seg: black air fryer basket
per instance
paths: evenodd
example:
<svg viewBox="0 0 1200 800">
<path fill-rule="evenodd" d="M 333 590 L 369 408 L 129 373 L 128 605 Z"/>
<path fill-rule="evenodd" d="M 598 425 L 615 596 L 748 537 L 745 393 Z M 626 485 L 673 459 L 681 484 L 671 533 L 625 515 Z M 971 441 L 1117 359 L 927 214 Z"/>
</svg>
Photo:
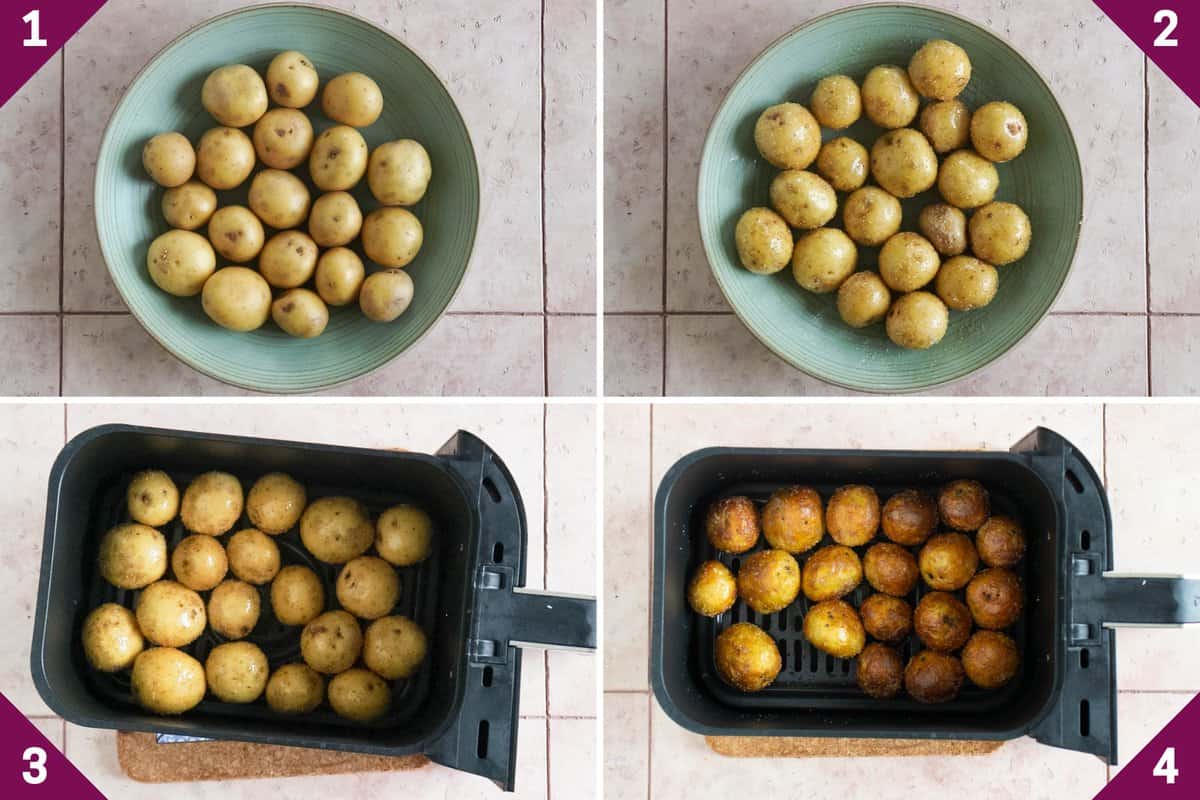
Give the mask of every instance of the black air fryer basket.
<svg viewBox="0 0 1200 800">
<path fill-rule="evenodd" d="M 1122 576 L 1112 575 L 1112 521 L 1103 484 L 1083 455 L 1062 436 L 1039 428 L 1006 453 L 712 448 L 686 455 L 665 474 L 656 497 L 651 682 L 663 710 L 683 727 L 708 736 L 847 737 L 1005 740 L 1027 735 L 1049 745 L 1095 754 L 1116 764 L 1116 691 L 1114 626 L 1200 623 L 1200 581 L 1171 576 Z M 985 691 L 966 685 L 957 699 L 940 705 L 923 705 L 905 697 L 875 701 L 857 689 L 853 660 L 835 659 L 806 643 L 800 627 L 808 602 L 803 598 L 780 614 L 758 615 L 741 603 L 713 620 L 694 614 L 686 602 L 686 584 L 695 567 L 713 557 L 736 569 L 736 557 L 717 553 L 705 539 L 704 516 L 713 500 L 743 494 L 760 503 L 782 485 L 813 485 L 826 499 L 840 484 L 872 484 L 885 497 L 907 487 L 934 488 L 956 478 L 979 480 L 990 491 L 995 511 L 1014 515 L 1025 527 L 1030 546 L 1018 570 L 1025 587 L 1026 605 L 1021 621 L 1010 631 L 1021 653 L 1021 672 L 1001 690 Z M 714 641 L 720 631 L 741 620 L 760 624 L 779 644 L 784 666 L 773 686 L 752 695 L 730 688 L 715 674 Z"/>
<path fill-rule="evenodd" d="M 32 675 L 42 698 L 58 715 L 84 726 L 391 755 L 424 753 L 437 763 L 490 778 L 511 792 L 515 770 L 522 646 L 595 649 L 595 599 L 519 591 L 525 582 L 527 531 L 523 505 L 513 478 L 498 456 L 476 436 L 459 431 L 435 456 L 115 425 L 92 429 L 77 436 L 61 451 L 50 476 L 45 534 L 32 649 Z M 124 491 L 133 473 L 146 468 L 164 469 L 181 487 L 200 472 L 217 469 L 233 473 L 247 486 L 264 473 L 282 470 L 304 483 L 311 498 L 344 494 L 363 501 L 374 515 L 402 501 L 419 504 L 434 518 L 436 533 L 435 554 L 417 566 L 400 569 L 402 593 L 394 612 L 411 617 L 425 630 L 430 647 L 418 675 L 394 684 L 392 709 L 384 719 L 366 725 L 341 719 L 325 706 L 299 718 L 271 713 L 262 701 L 247 705 L 224 704 L 210 697 L 178 718 L 147 714 L 132 701 L 127 674 L 105 675 L 88 668 L 81 647 L 82 620 L 90 610 L 106 600 L 132 605 L 133 594 L 108 586 L 95 569 L 99 539 L 112 526 L 126 520 Z M 264 597 L 260 622 L 247 639 L 263 648 L 273 668 L 298 660 L 299 630 L 276 622 Z M 311 566 L 325 583 L 327 603 L 335 603 L 336 567 L 312 559 L 293 530 L 275 538 L 284 562 Z M 210 631 L 185 649 L 202 660 L 221 639 Z M 177 521 L 161 529 L 172 545 L 186 534 Z"/>
</svg>

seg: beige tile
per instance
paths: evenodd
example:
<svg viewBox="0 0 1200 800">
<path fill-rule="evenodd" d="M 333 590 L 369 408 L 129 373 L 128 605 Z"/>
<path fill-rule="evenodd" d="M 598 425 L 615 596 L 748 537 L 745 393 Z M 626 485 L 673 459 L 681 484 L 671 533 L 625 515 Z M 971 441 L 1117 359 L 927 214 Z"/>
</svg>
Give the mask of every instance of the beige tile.
<svg viewBox="0 0 1200 800">
<path fill-rule="evenodd" d="M 57 316 L 0 316 L 0 396 L 54 396 L 59 393 L 60 335 L 60 322 Z"/>
<path fill-rule="evenodd" d="M 1195 144 L 1200 134 L 1200 109 L 1155 65 L 1150 62 L 1148 77 L 1150 101 L 1148 164 L 1149 210 L 1150 306 L 1153 311 L 1200 312 L 1200 289 L 1194 279 L 1194 254 L 1200 250 L 1200 232 L 1195 224 L 1194 208 L 1197 189 L 1194 177 L 1200 169 L 1200 151 Z"/>
<path fill-rule="evenodd" d="M 0 274 L 0 311 L 55 312 L 59 310 L 60 260 L 60 186 L 62 163 L 62 55 L 51 58 L 0 110 L 0 183 L 6 190 L 0 198 L 0 219 L 6 223 L 0 231 L 0 250 L 6 254 L 4 271 Z"/>
<path fill-rule="evenodd" d="M 1159 396 L 1194 396 L 1200 393 L 1200 373 L 1196 368 L 1200 353 L 1195 343 L 1200 335 L 1200 316 L 1174 317 L 1176 316 L 1151 316 L 1151 362 L 1152 394 Z"/>
<path fill-rule="evenodd" d="M 610 396 L 660 396 L 663 390 L 663 353 L 664 349 L 663 320 L 659 315 L 610 316 L 605 316 L 604 327 L 605 345 L 604 360 L 605 395 Z"/>
<path fill-rule="evenodd" d="M 1194 696 L 1190 693 L 1141 693 L 1119 692 L 1118 697 L 1118 765 L 1111 767 L 1111 777 L 1115 777 L 1125 765 L 1129 763 Z"/>
<path fill-rule="evenodd" d="M 548 332 L 546 344 L 549 396 L 595 396 L 596 389 L 596 318 L 592 316 L 548 316 L 547 320 Z"/>
<path fill-rule="evenodd" d="M 595 718 L 597 714 L 598 663 L 599 653 L 580 653 L 568 651 L 551 651 L 547 653 L 549 678 L 548 695 L 548 713 L 553 718 Z"/>
<path fill-rule="evenodd" d="M 597 797 L 596 787 L 597 753 L 596 740 L 597 724 L 595 719 L 551 719 L 549 743 L 549 775 L 551 800 L 592 800 Z"/>
<path fill-rule="evenodd" d="M 649 800 L 649 704 L 654 701 L 647 695 L 640 693 L 606 693 L 604 697 L 604 757 L 605 761 L 604 782 L 606 800 Z"/>
<path fill-rule="evenodd" d="M 61 718 L 55 717 L 36 717 L 29 720 L 40 733 L 44 736 L 57 748 L 62 751 L 64 747 L 64 722 Z"/>
</svg>

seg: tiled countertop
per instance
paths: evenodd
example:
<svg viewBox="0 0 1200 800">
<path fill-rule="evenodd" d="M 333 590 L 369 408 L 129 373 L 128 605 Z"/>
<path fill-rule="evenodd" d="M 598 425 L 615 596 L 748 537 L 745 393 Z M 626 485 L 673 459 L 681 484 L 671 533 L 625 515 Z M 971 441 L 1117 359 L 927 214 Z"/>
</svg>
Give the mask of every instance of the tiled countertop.
<svg viewBox="0 0 1200 800">
<path fill-rule="evenodd" d="M 931 4 L 965 15 L 1010 40 L 1047 78 L 1072 125 L 1085 173 L 1085 218 L 1073 275 L 1048 319 L 1010 355 L 974 376 L 937 392 L 966 395 L 1094 395 L 1197 394 L 1200 390 L 1193 342 L 1200 333 L 1200 291 L 1192 278 L 1193 254 L 1200 245 L 1192 211 L 1198 189 L 1193 177 L 1200 164 L 1200 111 L 1088 0 L 1070 0 L 1036 7 L 1007 0 L 928 0 Z M 701 248 L 695 205 L 695 187 L 703 138 L 720 99 L 747 63 L 783 32 L 825 12 L 857 4 L 848 0 L 748 0 L 739 4 L 681 0 L 606 0 L 605 35 L 605 306 L 606 393 L 610 395 L 844 395 L 844 391 L 804 375 L 770 353 L 739 323 L 717 288 Z"/>
<path fill-rule="evenodd" d="M 39 698 L 29 673 L 29 650 L 37 588 L 47 479 L 53 461 L 66 439 L 97 424 L 119 422 L 374 447 L 433 452 L 459 428 L 478 434 L 501 454 L 521 489 L 529 522 L 528 587 L 580 594 L 595 594 L 595 410 L 589 405 L 431 405 L 254 404 L 233 405 L 8 405 L 0 416 L 0 464 L 11 480 L 0 501 L 6 557 L 0 564 L 0 605 L 9 610 L 14 645 L 0 653 L 0 682 L 7 697 L 59 745 L 65 739 L 66 754 L 108 796 L 134 799 L 161 797 L 162 788 L 124 778 L 117 763 L 115 734 L 62 723 Z M 529 651 L 523 659 L 521 715 L 516 798 L 535 800 L 590 799 L 595 755 L 595 656 Z M 288 800 L 387 796 L 478 798 L 504 796 L 487 780 L 432 765 L 414 772 L 277 780 L 171 785 L 171 797 L 284 798 Z"/>
<path fill-rule="evenodd" d="M 1200 552 L 1187 511 L 1200 483 L 1200 465 L 1186 455 L 1200 450 L 1200 408 L 1180 405 L 1125 405 L 978 402 L 970 404 L 741 405 L 641 404 L 609 405 L 605 417 L 605 763 L 607 800 L 664 800 L 685 796 L 698 800 L 739 796 L 801 796 L 815 800 L 851 797 L 912 798 L 923 790 L 943 796 L 972 796 L 983 788 L 993 798 L 1091 798 L 1115 771 L 1094 757 L 1043 746 L 1028 738 L 1011 741 L 989 756 L 946 758 L 734 759 L 715 755 L 701 738 L 671 722 L 648 691 L 650 573 L 653 494 L 663 474 L 680 456 L 710 445 L 805 447 L 1005 450 L 1039 424 L 1054 428 L 1078 446 L 1104 477 L 1114 515 L 1114 562 L 1117 570 L 1200 574 Z M 1119 756 L 1126 764 L 1166 721 L 1200 689 L 1200 628 L 1183 629 L 1120 629 L 1117 638 Z"/>
</svg>

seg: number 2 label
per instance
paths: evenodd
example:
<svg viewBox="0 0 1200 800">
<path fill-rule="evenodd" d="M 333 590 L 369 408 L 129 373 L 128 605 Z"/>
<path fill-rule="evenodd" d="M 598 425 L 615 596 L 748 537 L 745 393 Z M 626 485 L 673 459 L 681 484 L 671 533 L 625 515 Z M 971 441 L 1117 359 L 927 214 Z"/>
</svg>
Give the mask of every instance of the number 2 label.
<svg viewBox="0 0 1200 800">
<path fill-rule="evenodd" d="M 1154 24 L 1165 24 L 1162 30 L 1153 43 L 1153 47 L 1177 47 L 1179 43 L 1177 39 L 1172 36 L 1178 24 L 1178 16 L 1175 11 L 1168 9 L 1157 10 L 1154 16 Z"/>
<path fill-rule="evenodd" d="M 27 764 L 29 768 L 22 772 L 22 777 L 27 784 L 38 785 L 44 782 L 47 778 L 46 761 L 46 751 L 40 747 L 29 747 L 22 753 L 22 758 Z"/>
<path fill-rule="evenodd" d="M 1178 776 L 1180 771 L 1175 767 L 1175 747 L 1167 747 L 1163 752 L 1154 768 L 1153 767 L 1152 776 L 1165 778 L 1168 785 L 1174 785 Z"/>
<path fill-rule="evenodd" d="M 40 10 L 34 9 L 24 16 L 21 20 L 29 24 L 30 28 L 30 36 L 22 42 L 23 46 L 28 47 L 46 47 L 49 43 L 40 36 Z"/>
</svg>

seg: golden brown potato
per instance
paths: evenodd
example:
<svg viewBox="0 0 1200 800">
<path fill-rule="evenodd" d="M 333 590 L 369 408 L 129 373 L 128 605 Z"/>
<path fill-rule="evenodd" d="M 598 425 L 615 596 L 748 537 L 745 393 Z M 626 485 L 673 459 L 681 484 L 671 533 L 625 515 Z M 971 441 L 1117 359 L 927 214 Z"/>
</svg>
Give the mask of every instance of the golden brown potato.
<svg viewBox="0 0 1200 800">
<path fill-rule="evenodd" d="M 139 589 L 160 579 L 166 571 L 168 563 L 166 540 L 160 532 L 153 528 L 142 524 L 132 523 L 116 526 L 107 532 L 100 542 L 98 561 L 101 574 L 110 584 L 122 589 Z"/>
<path fill-rule="evenodd" d="M 311 668 L 322 674 L 337 674 L 351 668 L 360 655 L 362 644 L 362 635 L 357 620 L 346 611 L 337 610 L 327 612 L 315 618 L 304 627 L 300 642 L 302 658 Z"/>
<path fill-rule="evenodd" d="M 953 152 L 944 159 L 937 174 L 937 184 L 939 192 L 948 203 L 961 209 L 976 208 L 992 202 L 999 185 L 999 178 L 997 170 L 991 162 L 978 156 L 972 151 L 963 149 Z"/>
<path fill-rule="evenodd" d="M 876 140 L 871 149 L 870 164 L 871 174 L 883 189 L 898 198 L 909 198 L 931 188 L 937 180 L 939 172 L 937 155 L 922 133 L 909 128 L 901 128 L 884 134 Z"/>
<path fill-rule="evenodd" d="M 271 296 L 270 286 L 257 271 L 248 268 L 231 266 L 219 270 L 206 281 L 201 296 L 203 310 L 212 321 L 224 328 L 238 332 L 255 331 L 265 323 L 269 315 Z"/>
<path fill-rule="evenodd" d="M 848 603 L 839 599 L 821 601 L 811 606 L 804 618 L 803 631 L 807 640 L 817 649 L 839 658 L 851 658 L 858 655 L 865 646 L 865 629 L 855 609 Z"/>
<path fill-rule="evenodd" d="M 922 96 L 940 100 L 950 100 L 958 96 L 969 82 L 971 75 L 971 62 L 962 47 L 945 40 L 932 40 L 925 43 L 913 56 L 909 63 L 908 72 L 913 85 Z"/>
<path fill-rule="evenodd" d="M 782 666 L 782 661 L 776 642 L 765 631 L 750 623 L 743 622 L 732 625 L 717 636 L 715 651 L 715 660 L 718 673 L 726 683 L 744 692 L 758 692 L 773 683 Z"/>
<path fill-rule="evenodd" d="M 857 553 L 850 548 L 842 545 L 828 545 L 816 551 L 804 562 L 802 574 L 802 585 L 804 594 L 808 599 L 816 602 L 840 598 L 854 591 L 863 579 L 863 568 Z"/>
<path fill-rule="evenodd" d="M 250 528 L 235 533 L 228 541 L 227 552 L 230 569 L 238 579 L 254 585 L 262 585 L 271 581 L 280 570 L 281 560 L 279 549 L 274 540 L 256 529 Z"/>
<path fill-rule="evenodd" d="M 383 207 L 371 212 L 364 220 L 361 236 L 364 251 L 370 260 L 384 267 L 403 268 L 416 258 L 423 243 L 423 229 L 417 217 L 405 208 Z"/>
<path fill-rule="evenodd" d="M 366 507 L 359 501 L 346 497 L 326 497 L 312 502 L 301 515 L 300 530 L 303 545 L 319 560 L 333 564 L 343 564 L 364 553 L 370 548 L 375 538 L 375 530 Z"/>
<path fill-rule="evenodd" d="M 866 646 L 856 659 L 856 681 L 865 694 L 873 698 L 884 699 L 895 697 L 899 692 L 903 683 L 904 664 L 899 654 L 891 647 L 878 643 L 871 643 Z"/>
<path fill-rule="evenodd" d="M 965 586 L 973 576 L 978 565 L 978 556 L 974 546 L 970 539 L 961 533 L 943 533 L 930 538 L 919 552 L 918 561 L 922 577 L 931 588 L 942 591 L 955 591 Z"/>
<path fill-rule="evenodd" d="M 731 571 L 718 561 L 711 560 L 702 563 L 696 570 L 688 583 L 687 596 L 689 604 L 695 612 L 708 617 L 714 617 L 730 609 L 737 600 L 737 583 Z"/>
<path fill-rule="evenodd" d="M 720 499 L 711 505 L 706 518 L 706 535 L 712 546 L 721 551 L 737 554 L 750 550 L 757 544 L 760 530 L 759 511 L 749 498 L 739 496 Z"/>
<path fill-rule="evenodd" d="M 323 131 L 314 141 L 309 157 L 309 172 L 315 186 L 323 191 L 346 191 L 356 186 L 366 172 L 368 161 L 368 147 L 365 140 L 358 131 L 345 125 L 338 125 Z"/>
<path fill-rule="evenodd" d="M 178 489 L 173 481 L 165 472 L 154 470 L 145 470 L 134 475 L 126 492 L 126 504 L 129 513 L 135 522 L 150 526 L 159 526 L 164 525 L 173 520 L 178 510 L 179 502 Z"/>
<path fill-rule="evenodd" d="M 989 263 L 999 266 L 1017 261 L 1025 255 L 1030 245 L 1032 236 L 1031 224 L 1025 212 L 1015 204 L 1004 202 L 992 202 L 978 209 L 971 217 L 968 224 L 968 232 L 972 250 L 977 257 Z"/>
<path fill-rule="evenodd" d="M 874 67 L 867 75 L 862 85 L 861 93 L 864 110 L 868 118 L 879 127 L 890 129 L 902 128 L 910 124 L 916 116 L 919 108 L 919 96 L 912 84 L 907 72 L 901 67 L 890 65 Z"/>
<path fill-rule="evenodd" d="M 318 73 L 309 59 L 298 51 L 286 51 L 275 56 L 269 64 L 266 74 L 266 83 L 270 99 L 278 105 L 295 109 L 304 108 L 315 98 L 319 82 Z"/>
<path fill-rule="evenodd" d="M 935 284 L 935 292 L 949 308 L 961 311 L 968 311 L 986 306 L 992 301 L 998 289 L 999 276 L 997 270 L 988 263 L 966 256 L 957 256 L 946 261 L 938 272 Z"/>
<path fill-rule="evenodd" d="M 93 668 L 103 672 L 116 672 L 130 667 L 138 655 L 144 650 L 145 642 L 134 615 L 129 609 L 115 603 L 105 603 L 89 613 L 84 622 L 82 635 L 85 657 Z"/>
<path fill-rule="evenodd" d="M 938 343 L 945 335 L 949 320 L 948 310 L 944 303 L 934 294 L 923 291 L 915 291 L 901 297 L 893 303 L 885 322 L 887 335 L 891 341 L 899 346 L 910 349 L 927 349 Z"/>
<path fill-rule="evenodd" d="M 223 580 L 228 570 L 228 560 L 225 550 L 215 537 L 197 534 L 184 538 L 175 548 L 171 557 L 172 569 L 177 580 L 188 588 L 198 592 L 211 590 Z"/>
<path fill-rule="evenodd" d="M 900 232 L 889 238 L 881 250 L 879 256 L 879 273 L 884 282 L 893 290 L 900 292 L 913 292 L 929 283 L 937 274 L 941 263 L 937 252 L 931 243 L 919 234 L 911 232 Z"/>
<path fill-rule="evenodd" d="M 307 503 L 307 494 L 302 484 L 287 474 L 276 472 L 264 475 L 255 481 L 246 497 L 245 510 L 253 526 L 264 533 L 271 535 L 279 535 L 293 528 L 297 523 Z"/>
<path fill-rule="evenodd" d="M 269 226 L 279 229 L 285 229 L 302 225 L 307 218 L 310 206 L 310 194 L 304 182 L 290 172 L 278 169 L 267 169 L 257 173 L 251 183 L 248 196 L 249 207 L 262 222 Z"/>
<path fill-rule="evenodd" d="M 369 669 L 387 680 L 409 678 L 416 674 L 425 658 L 427 647 L 427 640 L 423 630 L 414 621 L 398 615 L 385 617 L 374 621 L 365 631 L 363 647 L 363 661 Z"/>
<path fill-rule="evenodd" d="M 994 101 L 981 106 L 972 116 L 970 126 L 971 141 L 976 151 L 982 156 L 993 162 L 1006 162 L 1018 156 L 1025 149 L 1028 135 L 1028 127 L 1025 117 L 1017 107 L 1007 102 Z"/>
<path fill-rule="evenodd" d="M 831 537 L 840 544 L 848 546 L 857 546 L 865 544 L 873 538 L 878 530 L 880 522 L 880 505 L 878 496 L 872 487 L 861 485 L 849 485 L 838 488 L 830 498 L 826 511 L 826 527 Z"/>
<path fill-rule="evenodd" d="M 1024 556 L 1026 548 L 1026 538 L 1022 526 L 1016 520 L 1004 515 L 991 516 L 979 529 L 976 538 L 976 545 L 981 561 L 989 567 L 1012 567 Z"/>
<path fill-rule="evenodd" d="M 887 642 L 898 642 L 912 632 L 912 610 L 906 600 L 887 594 L 877 593 L 871 595 L 861 604 L 860 613 L 864 627 L 867 633 L 876 639 Z"/>
<path fill-rule="evenodd" d="M 178 187 L 190 180 L 194 172 L 196 161 L 195 151 L 186 137 L 176 132 L 157 134 L 148 141 L 143 148 L 142 160 L 145 170 L 155 182 L 161 186 L 169 188 Z"/>
<path fill-rule="evenodd" d="M 931 650 L 922 650 L 910 659 L 904 673 L 904 685 L 908 694 L 920 703 L 943 703 L 954 699 L 958 695 L 963 679 L 963 668 L 959 660 L 952 655 Z"/>
<path fill-rule="evenodd" d="M 179 186 L 167 190 L 163 193 L 161 208 L 164 218 L 172 228 L 193 231 L 207 224 L 217 209 L 217 197 L 214 191 L 200 181 L 191 180 Z"/>
<path fill-rule="evenodd" d="M 181 647 L 195 641 L 204 631 L 207 621 L 204 602 L 197 593 L 177 582 L 168 580 L 159 580 L 142 590 L 135 602 L 135 613 L 139 627 L 146 638 L 156 644 L 168 647 Z"/>
<path fill-rule="evenodd" d="M 329 702 L 334 711 L 341 716 L 359 722 L 370 722 L 381 718 L 387 714 L 391 704 L 391 691 L 388 685 L 378 676 L 366 669 L 354 668 L 339 674 L 331 680 L 328 689 Z"/>
<path fill-rule="evenodd" d="M 833 188 L 839 191 L 850 192 L 862 187 L 868 177 L 869 167 L 869 155 L 865 147 L 848 137 L 838 137 L 823 144 L 818 154 L 816 165 L 817 172 L 828 181 Z"/>
<path fill-rule="evenodd" d="M 965 214 L 959 209 L 945 203 L 936 203 L 924 207 L 919 215 L 918 224 L 920 231 L 942 256 L 955 256 L 963 253 L 967 245 L 967 223 Z"/>
<path fill-rule="evenodd" d="M 848 127 L 858 120 L 862 112 L 862 100 L 858 85 L 846 75 L 834 75 L 822 78 L 817 84 L 810 99 L 810 106 L 814 116 L 821 126 L 835 130 L 840 130 Z"/>
<path fill-rule="evenodd" d="M 791 604 L 800 593 L 801 579 L 800 568 L 793 555 L 781 550 L 762 550 L 742 560 L 737 576 L 738 594 L 750 608 L 761 614 L 776 613 Z"/>
<path fill-rule="evenodd" d="M 375 322 L 391 322 L 404 313 L 411 304 L 414 294 L 414 286 L 411 276 L 402 269 L 388 269 L 373 273 L 364 280 L 359 290 L 359 305 L 364 316 Z"/>
<path fill-rule="evenodd" d="M 285 170 L 294 169 L 306 161 L 311 151 L 314 135 L 310 121 L 304 113 L 290 108 L 277 108 L 267 111 L 255 126 L 252 138 L 258 158 L 270 168 Z"/>
<path fill-rule="evenodd" d="M 935 532 L 939 519 L 936 501 L 931 494 L 915 489 L 908 489 L 893 495 L 884 505 L 882 513 L 882 529 L 885 536 L 899 545 L 914 546 L 922 544 Z"/>
<path fill-rule="evenodd" d="M 238 263 L 247 262 L 257 257 L 261 251 L 265 241 L 265 233 L 261 222 L 249 209 L 242 206 L 226 206 L 216 210 L 209 221 L 208 236 L 213 248 L 227 260 Z"/>
<path fill-rule="evenodd" d="M 370 127 L 380 116 L 383 109 L 383 95 L 377 83 L 365 74 L 354 72 L 339 75 L 326 83 L 322 96 L 322 109 L 326 117 L 337 122 L 356 128 Z"/>
<path fill-rule="evenodd" d="M 961 653 L 962 665 L 967 678 L 980 687 L 986 689 L 996 689 L 1008 684 L 1017 673 L 1020 663 L 1019 653 L 1014 641 L 1004 634 L 990 630 L 980 630 L 973 634 Z"/>
<path fill-rule="evenodd" d="M 943 154 L 968 146 L 969 140 L 970 111 L 959 99 L 931 103 L 922 110 L 919 120 L 919 127 L 930 143 L 936 153 Z"/>
<path fill-rule="evenodd" d="M 924 594 L 918 603 L 913 615 L 913 628 L 926 647 L 943 652 L 950 652 L 961 648 L 969 637 L 972 627 L 971 615 L 966 606 L 953 595 L 942 591 L 937 591 Z"/>
<path fill-rule="evenodd" d="M 365 276 L 365 268 L 360 258 L 354 251 L 344 247 L 336 247 L 324 252 L 318 260 L 314 282 L 321 299 L 329 306 L 344 306 L 357 302 Z"/>
<path fill-rule="evenodd" d="M 351 244 L 359 235 L 364 220 L 356 199 L 347 192 L 330 192 L 321 195 L 314 203 L 308 221 L 308 230 L 311 237 L 322 248 L 342 247 Z"/>
<path fill-rule="evenodd" d="M 216 261 L 213 249 L 203 237 L 193 232 L 181 230 L 173 230 L 163 234 L 152 241 L 147 252 L 147 267 L 151 278 L 158 287 L 169 294 L 182 297 L 194 296 L 202 291 L 204 285 L 214 272 Z"/>
<path fill-rule="evenodd" d="M 843 205 L 843 221 L 846 233 L 855 243 L 865 246 L 879 246 L 899 231 L 902 220 L 902 210 L 898 199 L 877 187 L 865 186 L 851 193 Z"/>
<path fill-rule="evenodd" d="M 316 292 L 302 288 L 294 288 L 286 291 L 274 300 L 271 306 L 271 315 L 276 325 L 286 333 L 297 338 L 315 338 L 323 333 L 329 321 L 329 312 L 324 302 Z"/>
<path fill-rule="evenodd" d="M 760 154 L 771 164 L 780 169 L 806 169 L 815 159 L 821 145 L 820 127 L 811 113 L 804 106 L 794 103 L 784 103 L 767 108 L 757 120 L 754 131 L 754 140 Z"/>
<path fill-rule="evenodd" d="M 938 505 L 941 518 L 948 526 L 960 531 L 975 531 L 987 520 L 990 510 L 989 493 L 977 480 L 956 480 L 943 487 L 939 492 Z"/>
<path fill-rule="evenodd" d="M 218 190 L 229 190 L 240 186 L 250 175 L 256 163 L 256 155 L 252 139 L 240 130 L 232 127 L 218 127 L 210 130 L 203 134 L 197 147 L 196 176 L 211 188 Z"/>
<path fill-rule="evenodd" d="M 263 80 L 253 68 L 240 64 L 219 67 L 207 76 L 201 90 L 201 102 L 204 108 L 220 123 L 231 128 L 242 128 L 253 124 L 266 112 L 268 105 L 268 94 Z"/>
<path fill-rule="evenodd" d="M 258 623 L 261 610 L 261 601 L 258 590 L 249 584 L 236 580 L 224 580 L 212 591 L 207 605 L 208 620 L 212 630 L 227 639 L 240 639 L 250 634 Z"/>
<path fill-rule="evenodd" d="M 340 571 L 335 586 L 335 592 L 341 607 L 361 618 L 372 620 L 388 615 L 398 600 L 400 592 L 400 580 L 394 568 L 385 560 L 372 556 L 360 556 L 347 563 Z"/>
<path fill-rule="evenodd" d="M 183 497 L 180 516 L 186 528 L 195 533 L 218 536 L 230 530 L 241 516 L 244 500 L 241 484 L 235 476 L 225 472 L 211 471 L 199 475 L 188 484 Z"/>
<path fill-rule="evenodd" d="M 772 274 L 781 270 L 788 265 L 793 253 L 793 236 L 785 220 L 771 209 L 759 207 L 749 209 L 740 216 L 735 229 L 735 242 L 741 265 L 749 271 L 758 274 Z"/>
<path fill-rule="evenodd" d="M 804 289 L 819 294 L 833 292 L 854 272 L 857 262 L 857 248 L 845 233 L 835 228 L 821 228 L 804 234 L 796 241 L 792 256 L 792 270 L 794 279 Z"/>
<path fill-rule="evenodd" d="M 869 271 L 862 271 L 853 274 L 842 283 L 838 290 L 837 305 L 839 315 L 846 324 L 854 328 L 862 328 L 883 321 L 891 304 L 891 293 L 877 272 Z"/>
<path fill-rule="evenodd" d="M 268 682 L 269 668 L 266 656 L 258 646 L 252 643 L 239 641 L 220 644 L 209 653 L 205 663 L 205 672 L 209 690 L 221 701 L 229 703 L 252 703 L 261 696 Z"/>
<path fill-rule="evenodd" d="M 819 494 L 811 487 L 791 486 L 774 491 L 764 506 L 761 515 L 762 533 L 771 547 L 794 554 L 805 552 L 818 544 L 825 533 L 823 505 Z"/>
<path fill-rule="evenodd" d="M 204 697 L 207 687 L 204 666 L 191 656 L 175 648 L 155 647 L 140 653 L 134 661 L 131 677 L 131 690 L 134 701 L 147 711 L 163 715 L 174 715 L 183 713 L 198 705 Z"/>
<path fill-rule="evenodd" d="M 267 704 L 275 712 L 285 714 L 305 714 L 314 711 L 321 703 L 324 698 L 325 690 L 324 680 L 321 675 L 303 663 L 292 663 L 281 666 L 271 674 L 265 692 Z"/>
<path fill-rule="evenodd" d="M 966 600 L 972 616 L 979 627 L 997 630 L 1007 628 L 1016 622 L 1022 612 L 1024 604 L 1023 590 L 1017 577 L 1010 569 L 999 567 L 993 567 L 985 570 L 973 577 L 966 589 Z"/>
<path fill-rule="evenodd" d="M 811 172 L 803 170 L 786 170 L 779 173 L 772 182 L 769 191 L 771 205 L 791 227 L 808 230 L 819 228 L 833 219 L 837 210 L 837 199 L 835 191 L 823 178 Z"/>
<path fill-rule="evenodd" d="M 425 560 L 432 553 L 434 532 L 432 519 L 425 511 L 412 505 L 402 504 L 386 509 L 380 516 L 376 524 L 375 547 L 380 557 L 395 566 L 409 566 Z"/>
<path fill-rule="evenodd" d="M 863 556 L 863 570 L 868 583 L 878 592 L 901 597 L 908 595 L 915 588 L 920 576 L 919 570 L 915 557 L 906 549 L 891 542 L 880 542 L 871 546 Z"/>
<path fill-rule="evenodd" d="M 272 582 L 270 596 L 271 605 L 277 619 L 285 625 L 305 625 L 317 617 L 324 608 L 325 595 L 323 586 L 318 576 L 309 568 L 298 565 L 289 565 L 282 569 Z"/>
</svg>

